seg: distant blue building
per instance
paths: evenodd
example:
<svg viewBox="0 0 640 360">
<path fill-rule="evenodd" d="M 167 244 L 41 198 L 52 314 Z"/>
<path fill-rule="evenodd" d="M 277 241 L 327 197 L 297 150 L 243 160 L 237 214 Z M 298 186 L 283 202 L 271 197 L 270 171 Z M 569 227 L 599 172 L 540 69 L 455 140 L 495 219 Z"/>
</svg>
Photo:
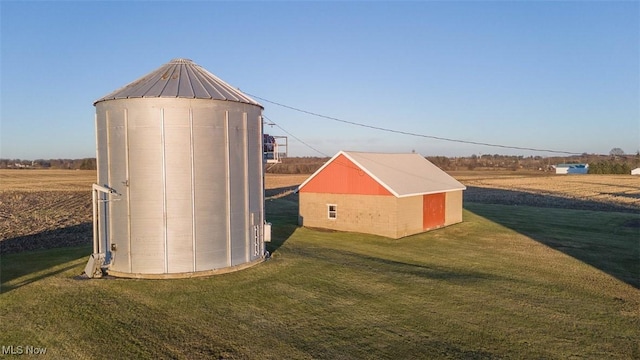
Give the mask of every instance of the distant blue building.
<svg viewBox="0 0 640 360">
<path fill-rule="evenodd" d="M 588 172 L 589 165 L 587 164 L 559 164 L 555 166 L 556 174 L 587 174 Z"/>
</svg>

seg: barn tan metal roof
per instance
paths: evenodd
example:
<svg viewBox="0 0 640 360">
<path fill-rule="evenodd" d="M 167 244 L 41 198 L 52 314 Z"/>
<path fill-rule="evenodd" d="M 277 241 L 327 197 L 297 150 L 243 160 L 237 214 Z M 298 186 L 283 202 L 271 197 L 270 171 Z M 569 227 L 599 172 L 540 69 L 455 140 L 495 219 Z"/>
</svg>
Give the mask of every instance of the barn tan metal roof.
<svg viewBox="0 0 640 360">
<path fill-rule="evenodd" d="M 264 107 L 259 103 L 206 70 L 189 59 L 178 58 L 173 60 L 150 73 L 95 101 L 94 105 L 99 102 L 118 99 L 160 97 L 206 99 L 240 102 Z"/>
<path fill-rule="evenodd" d="M 377 153 L 341 151 L 331 159 L 297 188 L 302 189 L 306 184 L 336 158 L 342 154 L 393 194 L 397 197 L 403 197 L 461 190 L 465 191 L 466 187 L 422 156 L 414 153 Z"/>
</svg>

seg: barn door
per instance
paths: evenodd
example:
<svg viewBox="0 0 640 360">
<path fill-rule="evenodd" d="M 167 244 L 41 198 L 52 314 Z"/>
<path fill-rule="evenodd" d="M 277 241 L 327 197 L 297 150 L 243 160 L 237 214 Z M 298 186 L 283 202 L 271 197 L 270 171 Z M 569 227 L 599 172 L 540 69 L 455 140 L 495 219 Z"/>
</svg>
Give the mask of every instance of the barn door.
<svg viewBox="0 0 640 360">
<path fill-rule="evenodd" d="M 423 195 L 423 230 L 427 230 L 444 226 L 445 220 L 445 193 L 439 193 L 433 194 Z"/>
</svg>

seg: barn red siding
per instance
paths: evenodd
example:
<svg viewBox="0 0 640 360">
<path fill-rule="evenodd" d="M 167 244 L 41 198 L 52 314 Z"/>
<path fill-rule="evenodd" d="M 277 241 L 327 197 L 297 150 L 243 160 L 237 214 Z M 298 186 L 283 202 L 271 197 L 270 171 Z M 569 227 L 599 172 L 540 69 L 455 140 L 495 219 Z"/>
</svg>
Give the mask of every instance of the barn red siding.
<svg viewBox="0 0 640 360">
<path fill-rule="evenodd" d="M 445 193 L 438 193 L 434 194 L 423 195 L 423 229 L 426 230 L 444 226 L 445 220 Z"/>
<path fill-rule="evenodd" d="M 393 196 L 390 192 L 347 158 L 341 154 L 329 164 L 303 187 L 299 192 L 316 193 L 348 194 L 369 195 L 386 195 Z"/>
</svg>

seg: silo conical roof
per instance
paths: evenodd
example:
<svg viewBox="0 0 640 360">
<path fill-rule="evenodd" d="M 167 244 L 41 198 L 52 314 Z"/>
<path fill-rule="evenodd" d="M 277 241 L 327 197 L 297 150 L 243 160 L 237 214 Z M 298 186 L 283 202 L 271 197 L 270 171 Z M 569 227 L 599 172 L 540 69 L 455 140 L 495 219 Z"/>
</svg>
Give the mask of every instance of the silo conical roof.
<svg viewBox="0 0 640 360">
<path fill-rule="evenodd" d="M 102 101 L 132 98 L 151 98 L 160 97 L 206 99 L 240 102 L 264 107 L 259 103 L 206 70 L 189 59 L 178 58 L 173 60 L 150 73 L 95 101 L 94 105 Z"/>
</svg>

